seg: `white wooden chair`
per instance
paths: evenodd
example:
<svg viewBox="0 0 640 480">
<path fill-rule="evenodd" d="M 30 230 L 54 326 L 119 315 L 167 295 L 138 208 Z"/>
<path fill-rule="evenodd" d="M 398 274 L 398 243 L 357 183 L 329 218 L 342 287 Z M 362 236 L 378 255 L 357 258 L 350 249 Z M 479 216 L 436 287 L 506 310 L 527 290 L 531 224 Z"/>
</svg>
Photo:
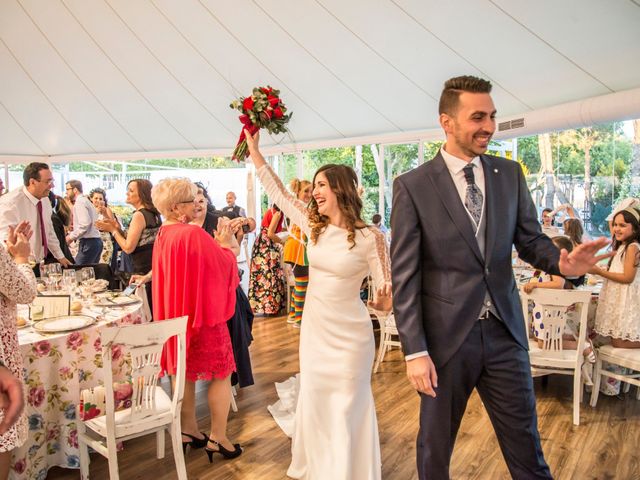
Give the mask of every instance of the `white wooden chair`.
<svg viewBox="0 0 640 480">
<path fill-rule="evenodd" d="M 393 312 L 390 312 L 386 314 L 382 314 L 378 312 L 377 315 L 380 325 L 380 339 L 378 352 L 374 366 L 373 373 L 377 373 L 379 366 L 383 360 L 386 353 L 392 347 L 397 347 L 401 348 L 401 342 L 399 340 L 394 340 L 393 337 L 398 337 L 398 331 L 395 322 L 395 318 Z"/>
<path fill-rule="evenodd" d="M 599 394 L 599 389 L 602 377 L 610 377 L 625 383 L 625 392 L 630 384 L 637 386 L 636 399 L 640 400 L 640 349 L 615 348 L 610 345 L 603 345 L 597 351 L 597 358 L 594 376 L 594 385 L 591 396 L 590 405 L 595 408 Z M 618 373 L 603 367 L 603 361 L 632 370 L 634 373 Z"/>
<path fill-rule="evenodd" d="M 530 331 L 530 317 L 528 309 L 529 300 L 535 301 L 542 311 L 545 335 L 542 348 L 538 346 L 538 340 L 530 337 L 529 344 L 529 353 L 533 377 L 552 374 L 573 375 L 573 423 L 578 426 L 580 419 L 579 412 L 583 389 L 582 366 L 585 360 L 583 353 L 586 336 L 588 307 L 591 295 L 590 291 L 545 289 L 537 288 L 529 294 L 521 292 L 522 307 L 525 320 L 527 335 Z M 579 316 L 579 324 L 577 344 L 577 350 L 563 350 L 563 335 L 567 317 L 568 308 L 574 304 Z"/>
<path fill-rule="evenodd" d="M 81 478 L 85 480 L 89 478 L 89 446 L 108 459 L 110 480 L 119 479 L 116 443 L 156 432 L 157 458 L 164 458 L 164 430 L 169 429 L 172 439 L 172 444 L 178 479 L 186 480 L 187 476 L 181 442 L 180 414 L 185 382 L 186 354 L 186 333 L 187 315 L 176 319 L 147 324 L 104 328 L 101 333 L 102 354 L 103 364 L 102 370 L 106 397 L 106 414 L 83 422 L 78 415 L 78 436 L 80 451 Z M 112 371 L 112 345 L 121 345 L 131 354 L 133 391 L 130 408 L 115 412 Z M 169 397 L 161 387 L 157 385 L 160 371 L 160 362 L 163 346 L 168 339 L 177 335 L 178 356 L 177 369 L 173 398 Z"/>
</svg>

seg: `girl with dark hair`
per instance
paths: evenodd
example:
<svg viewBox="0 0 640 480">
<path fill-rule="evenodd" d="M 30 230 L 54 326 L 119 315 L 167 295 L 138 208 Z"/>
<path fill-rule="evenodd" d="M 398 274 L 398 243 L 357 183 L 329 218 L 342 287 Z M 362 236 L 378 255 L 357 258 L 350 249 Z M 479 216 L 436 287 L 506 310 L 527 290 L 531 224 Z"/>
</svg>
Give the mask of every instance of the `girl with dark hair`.
<svg viewBox="0 0 640 480">
<path fill-rule="evenodd" d="M 133 179 L 127 185 L 126 202 L 134 207 L 135 211 L 125 235 L 116 219 L 97 221 L 96 225 L 98 229 L 111 233 L 123 252 L 130 255 L 133 265 L 133 274 L 144 275 L 152 269 L 152 254 L 154 242 L 162 222 L 160 215 L 153 203 L 151 197 L 152 184 L 148 179 Z M 153 312 L 151 296 L 152 285 L 147 285 L 146 290 L 151 310 Z"/>
<path fill-rule="evenodd" d="M 581 222 L 578 218 L 569 218 L 564 221 L 563 225 L 564 233 L 571 241 L 574 247 L 575 247 L 583 243 L 584 229 Z"/>
<path fill-rule="evenodd" d="M 590 273 L 602 276 L 605 280 L 599 298 L 594 330 L 601 335 L 612 338 L 611 345 L 617 348 L 640 348 L 640 277 L 637 272 L 640 261 L 640 211 L 631 206 L 616 213 L 613 218 L 613 231 L 612 250 L 616 253 L 609 261 L 607 270 L 596 266 Z"/>
<path fill-rule="evenodd" d="M 370 382 L 375 346 L 372 324 L 366 305 L 360 300 L 359 291 L 362 280 L 371 272 L 378 289 L 373 309 L 391 311 L 391 275 L 386 239 L 376 227 L 368 227 L 361 218 L 362 202 L 358 193 L 357 176 L 352 168 L 342 165 L 325 165 L 314 174 L 312 198 L 308 206 L 287 191 L 280 180 L 266 163 L 258 147 L 259 133 L 252 135 L 245 130 L 250 156 L 256 167 L 258 176 L 269 196 L 308 237 L 309 282 L 302 318 L 299 355 L 300 365 L 299 387 L 292 438 L 292 462 L 287 473 L 291 478 L 327 478 L 361 480 L 379 480 L 381 476 L 381 459 L 375 408 Z M 278 419 L 278 408 L 270 408 Z M 298 385 L 293 381 L 288 384 L 295 389 Z"/>
</svg>

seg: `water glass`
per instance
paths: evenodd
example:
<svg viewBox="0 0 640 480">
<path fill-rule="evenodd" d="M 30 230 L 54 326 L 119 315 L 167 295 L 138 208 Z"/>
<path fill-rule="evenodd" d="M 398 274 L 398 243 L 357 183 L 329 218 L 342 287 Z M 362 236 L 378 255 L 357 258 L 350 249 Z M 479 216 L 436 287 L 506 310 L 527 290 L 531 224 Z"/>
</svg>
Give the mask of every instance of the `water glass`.
<svg viewBox="0 0 640 480">
<path fill-rule="evenodd" d="M 93 292 L 93 288 L 95 281 L 95 273 L 93 267 L 85 267 L 80 270 L 80 275 L 83 297 L 87 300 L 92 296 Z"/>
<path fill-rule="evenodd" d="M 57 263 L 49 264 L 47 269 L 50 286 L 50 290 L 56 291 L 60 289 L 60 285 L 62 278 L 62 268 L 61 264 Z"/>
<path fill-rule="evenodd" d="M 62 285 L 64 290 L 71 295 L 77 286 L 77 280 L 76 271 L 72 269 L 67 269 L 63 271 L 62 280 Z"/>
</svg>

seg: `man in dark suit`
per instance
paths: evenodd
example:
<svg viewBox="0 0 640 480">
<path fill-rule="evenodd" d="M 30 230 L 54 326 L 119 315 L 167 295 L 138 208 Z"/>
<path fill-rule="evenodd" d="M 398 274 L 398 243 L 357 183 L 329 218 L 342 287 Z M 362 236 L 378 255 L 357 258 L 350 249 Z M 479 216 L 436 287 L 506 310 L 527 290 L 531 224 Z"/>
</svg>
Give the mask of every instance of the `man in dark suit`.
<svg viewBox="0 0 640 480">
<path fill-rule="evenodd" d="M 584 244 L 569 255 L 558 250 L 541 230 L 526 182 L 517 162 L 484 154 L 495 129 L 495 108 L 490 95 L 491 83 L 478 78 L 467 76 L 447 80 L 439 105 L 440 122 L 446 134 L 446 143 L 433 160 L 397 178 L 394 183 L 393 194 L 391 259 L 395 316 L 406 359 L 408 378 L 421 396 L 420 429 L 418 436 L 417 457 L 419 479 L 446 479 L 457 432 L 472 390 L 476 388 L 488 412 L 509 470 L 514 479 L 551 478 L 551 473 L 544 459 L 538 434 L 534 392 L 529 363 L 527 334 L 511 265 L 512 245 L 516 247 L 520 257 L 537 268 L 554 275 L 582 275 L 598 260 L 597 251 L 607 243 L 605 239 Z"/>
</svg>

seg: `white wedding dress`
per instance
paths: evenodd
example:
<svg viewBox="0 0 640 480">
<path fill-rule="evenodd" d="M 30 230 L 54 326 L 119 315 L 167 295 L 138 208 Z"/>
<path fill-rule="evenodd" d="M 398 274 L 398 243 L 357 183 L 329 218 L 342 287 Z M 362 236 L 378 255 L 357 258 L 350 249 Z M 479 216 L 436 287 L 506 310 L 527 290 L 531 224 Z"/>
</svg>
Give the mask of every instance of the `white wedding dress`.
<svg viewBox="0 0 640 480">
<path fill-rule="evenodd" d="M 317 243 L 308 242 L 309 280 L 302 320 L 300 339 L 300 371 L 294 422 L 292 428 L 292 461 L 286 475 L 296 479 L 317 480 L 379 480 L 381 476 L 380 450 L 376 414 L 370 382 L 375 346 L 371 320 L 366 307 L 359 295 L 362 280 L 371 272 L 377 285 L 390 281 L 390 264 L 384 235 L 374 227 L 356 230 L 354 247 L 348 242 L 346 230 L 330 225 L 319 236 Z M 310 234 L 305 206 L 288 193 L 269 166 L 258 169 L 258 175 L 269 196 L 295 224 L 299 225 L 309 238 Z"/>
</svg>

